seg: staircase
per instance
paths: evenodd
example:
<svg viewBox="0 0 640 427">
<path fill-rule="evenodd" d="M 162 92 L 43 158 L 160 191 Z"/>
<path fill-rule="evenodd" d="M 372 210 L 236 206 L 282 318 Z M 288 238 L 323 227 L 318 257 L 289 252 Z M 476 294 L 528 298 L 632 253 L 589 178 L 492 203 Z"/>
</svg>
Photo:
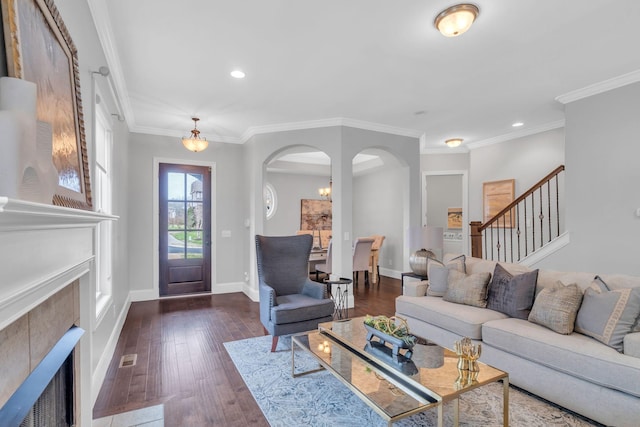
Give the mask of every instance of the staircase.
<svg viewBox="0 0 640 427">
<path fill-rule="evenodd" d="M 564 227 L 564 208 L 562 203 L 562 196 L 564 192 L 564 165 L 561 165 L 546 176 L 486 222 L 474 221 L 470 223 L 472 256 L 502 262 L 519 263 L 531 256 L 560 237 Z"/>
</svg>

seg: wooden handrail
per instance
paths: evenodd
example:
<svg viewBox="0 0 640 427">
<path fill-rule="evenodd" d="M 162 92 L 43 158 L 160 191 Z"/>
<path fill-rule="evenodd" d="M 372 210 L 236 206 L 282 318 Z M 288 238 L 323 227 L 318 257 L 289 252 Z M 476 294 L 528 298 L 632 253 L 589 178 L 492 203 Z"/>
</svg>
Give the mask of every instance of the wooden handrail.
<svg viewBox="0 0 640 427">
<path fill-rule="evenodd" d="M 499 212 L 492 218 L 485 223 L 477 227 L 477 232 L 480 233 L 492 224 L 497 221 L 508 212 L 512 210 L 517 204 L 524 200 L 529 196 L 561 172 L 565 170 L 565 165 L 560 165 L 553 171 L 543 178 L 520 196 Z"/>
</svg>

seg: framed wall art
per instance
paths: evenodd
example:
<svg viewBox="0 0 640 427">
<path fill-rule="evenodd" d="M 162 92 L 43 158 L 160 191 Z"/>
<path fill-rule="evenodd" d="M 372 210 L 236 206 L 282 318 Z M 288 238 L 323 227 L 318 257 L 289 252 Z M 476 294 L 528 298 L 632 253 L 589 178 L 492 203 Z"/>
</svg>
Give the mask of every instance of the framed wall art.
<svg viewBox="0 0 640 427">
<path fill-rule="evenodd" d="M 462 208 L 448 208 L 447 223 L 447 229 L 462 229 Z"/>
<path fill-rule="evenodd" d="M 301 207 L 300 230 L 332 230 L 332 202 L 327 200 L 301 199 Z"/>
<path fill-rule="evenodd" d="M 52 201 L 56 205 L 90 210 L 92 205 L 89 170 L 80 90 L 77 51 L 57 9 L 52 0 L 1 0 L 8 70 L 9 76 L 24 79 L 37 84 L 37 100 L 36 107 L 38 120 L 51 124 L 53 134 L 52 147 L 53 162 L 58 173 L 57 189 Z"/>
<path fill-rule="evenodd" d="M 508 205 L 514 200 L 515 186 L 515 179 L 508 179 L 506 180 L 487 182 L 483 183 L 483 223 L 485 223 L 492 218 Z M 495 226 L 510 228 L 512 227 L 511 215 L 509 212 L 505 217 L 505 221 L 500 220 Z"/>
</svg>

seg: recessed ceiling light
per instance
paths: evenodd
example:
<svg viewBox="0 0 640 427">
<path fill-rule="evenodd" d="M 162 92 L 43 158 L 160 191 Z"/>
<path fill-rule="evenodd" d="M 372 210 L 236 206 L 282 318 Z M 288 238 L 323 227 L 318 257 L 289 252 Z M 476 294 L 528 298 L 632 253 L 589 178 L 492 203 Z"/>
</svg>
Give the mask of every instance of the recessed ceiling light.
<svg viewBox="0 0 640 427">
<path fill-rule="evenodd" d="M 520 127 L 524 125 L 524 123 L 522 122 L 516 122 L 512 124 L 512 127 Z"/>
<path fill-rule="evenodd" d="M 239 79 L 241 79 L 245 77 L 245 73 L 243 71 L 239 70 L 235 70 L 230 73 L 230 75 L 233 77 Z"/>
</svg>

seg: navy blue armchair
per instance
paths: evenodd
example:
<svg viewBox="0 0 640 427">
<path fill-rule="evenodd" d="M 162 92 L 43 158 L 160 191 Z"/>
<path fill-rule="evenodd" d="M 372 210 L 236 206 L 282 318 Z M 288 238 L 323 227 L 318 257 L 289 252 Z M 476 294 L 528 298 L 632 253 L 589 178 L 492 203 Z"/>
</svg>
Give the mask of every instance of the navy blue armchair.
<svg viewBox="0 0 640 427">
<path fill-rule="evenodd" d="M 328 297 L 326 285 L 309 280 L 308 262 L 313 240 L 312 235 L 278 236 L 264 236 L 256 235 L 256 249 L 260 305 L 260 318 L 266 334 L 273 335 L 271 352 L 275 351 L 279 336 L 317 329 L 319 323 L 331 321 L 334 310 L 334 301 Z"/>
</svg>

